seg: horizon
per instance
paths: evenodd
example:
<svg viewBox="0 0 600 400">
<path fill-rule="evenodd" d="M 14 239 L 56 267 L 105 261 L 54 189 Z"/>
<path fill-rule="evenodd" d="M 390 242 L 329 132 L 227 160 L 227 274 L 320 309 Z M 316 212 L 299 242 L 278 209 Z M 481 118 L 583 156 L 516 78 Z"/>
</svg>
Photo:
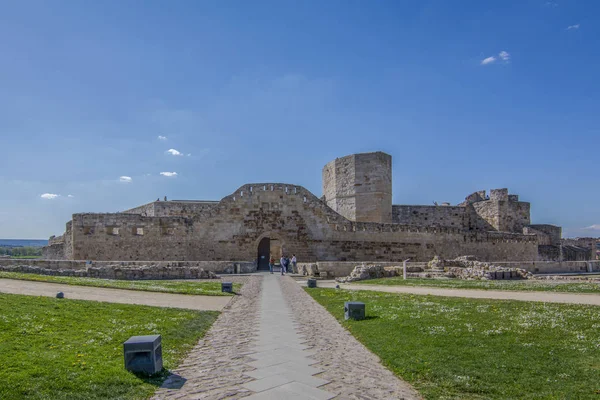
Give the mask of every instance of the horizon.
<svg viewBox="0 0 600 400">
<path fill-rule="evenodd" d="M 600 237 L 596 151 L 600 144 L 600 83 L 597 77 L 600 55 L 596 53 L 600 5 L 592 2 L 507 1 L 495 5 L 473 1 L 451 4 L 440 0 L 412 3 L 385 1 L 371 4 L 335 1 L 327 2 L 197 2 L 90 3 L 24 1 L 6 4 L 0 17 L 0 41 L 3 61 L 0 65 L 0 144 L 5 151 L 0 161 L 0 237 L 25 239 L 61 235 L 72 214 L 83 212 L 114 212 L 146 204 L 158 198 L 219 200 L 247 182 L 293 182 L 321 197 L 321 168 L 338 156 L 380 150 L 393 156 L 393 203 L 424 205 L 446 202 L 457 204 L 474 191 L 505 187 L 531 205 L 531 223 L 561 225 L 564 237 Z"/>
</svg>

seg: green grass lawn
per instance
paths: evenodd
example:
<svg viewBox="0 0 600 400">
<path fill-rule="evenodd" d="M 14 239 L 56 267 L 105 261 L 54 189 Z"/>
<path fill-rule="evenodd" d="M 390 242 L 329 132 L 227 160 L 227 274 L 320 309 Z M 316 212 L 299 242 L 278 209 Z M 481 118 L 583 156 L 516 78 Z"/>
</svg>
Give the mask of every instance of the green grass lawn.
<svg viewBox="0 0 600 400">
<path fill-rule="evenodd" d="M 394 294 L 366 291 L 353 291 L 329 289 L 306 289 L 308 293 L 328 310 L 360 341 L 383 360 L 384 364 L 396 374 L 413 385 L 427 399 L 600 399 L 600 307 L 591 306 L 493 300 L 468 299 Z M 362 321 L 343 321 L 343 306 L 345 301 L 362 301 L 366 303 L 367 319 Z"/>
<path fill-rule="evenodd" d="M 87 286 L 124 289 L 157 292 L 176 293 L 181 294 L 198 295 L 231 296 L 232 294 L 221 292 L 221 280 L 216 280 L 213 282 L 182 281 L 168 280 L 140 280 L 136 281 L 124 280 L 116 280 L 92 278 L 41 275 L 28 273 L 6 272 L 0 271 L 0 278 L 23 280 L 38 281 L 83 286 Z M 242 285 L 237 283 L 232 286 L 235 293 L 239 292 Z"/>
<path fill-rule="evenodd" d="M 525 280 L 480 280 L 440 279 L 410 278 L 405 280 L 401 277 L 392 277 L 390 278 L 384 278 L 367 280 L 354 282 L 354 284 L 369 285 L 412 286 L 418 286 L 465 289 L 500 290 L 517 291 L 544 291 L 557 292 L 580 293 L 600 293 L 600 283 L 584 282 L 566 283 L 559 281 Z"/>
<path fill-rule="evenodd" d="M 144 379 L 124 370 L 122 342 L 135 335 L 162 334 L 164 369 L 173 369 L 204 334 L 218 316 L 219 312 L 202 312 L 188 310 L 51 298 L 0 294 L 0 399 L 145 399 L 151 395 L 169 373 L 164 371 L 160 376 Z"/>
</svg>

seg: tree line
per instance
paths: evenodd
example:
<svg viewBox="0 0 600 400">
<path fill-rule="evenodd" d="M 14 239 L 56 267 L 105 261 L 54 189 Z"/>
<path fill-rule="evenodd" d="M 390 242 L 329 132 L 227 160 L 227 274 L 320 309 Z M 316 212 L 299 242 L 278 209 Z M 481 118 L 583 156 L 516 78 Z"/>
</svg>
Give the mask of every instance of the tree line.
<svg viewBox="0 0 600 400">
<path fill-rule="evenodd" d="M 25 247 L 0 247 L 0 255 L 7 255 L 17 257 L 31 256 L 29 257 L 38 256 L 42 255 L 42 247 L 23 246 Z"/>
</svg>

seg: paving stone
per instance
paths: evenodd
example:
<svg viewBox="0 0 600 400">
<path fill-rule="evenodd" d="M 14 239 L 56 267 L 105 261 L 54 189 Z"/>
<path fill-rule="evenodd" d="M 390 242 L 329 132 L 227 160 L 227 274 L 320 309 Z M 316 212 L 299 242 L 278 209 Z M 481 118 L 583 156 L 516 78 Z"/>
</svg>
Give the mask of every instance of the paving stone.
<svg viewBox="0 0 600 400">
<path fill-rule="evenodd" d="M 272 375 L 267 377 L 249 382 L 243 385 L 246 388 L 250 390 L 255 392 L 259 392 L 273 388 L 294 381 L 294 379 L 281 375 Z"/>
</svg>

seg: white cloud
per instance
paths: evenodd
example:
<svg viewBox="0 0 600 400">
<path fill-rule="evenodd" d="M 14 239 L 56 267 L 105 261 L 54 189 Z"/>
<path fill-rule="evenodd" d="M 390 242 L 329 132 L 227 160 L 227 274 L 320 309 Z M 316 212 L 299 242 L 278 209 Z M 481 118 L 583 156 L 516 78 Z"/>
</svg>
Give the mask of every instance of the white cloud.
<svg viewBox="0 0 600 400">
<path fill-rule="evenodd" d="M 168 137 L 159 135 L 158 138 L 160 140 L 165 141 L 168 139 L 166 138 Z"/>
<path fill-rule="evenodd" d="M 592 225 L 581 229 L 590 230 L 600 230 L 600 224 L 594 224 Z"/>
<path fill-rule="evenodd" d="M 167 177 L 176 177 L 178 175 L 177 172 L 160 172 L 160 175 Z"/>
<path fill-rule="evenodd" d="M 177 150 L 173 149 L 169 149 L 167 152 L 168 153 L 175 156 L 183 156 L 183 154 Z"/>
<path fill-rule="evenodd" d="M 505 51 L 501 51 L 499 54 L 500 59 L 507 62 L 510 60 L 510 55 L 509 53 Z"/>
<path fill-rule="evenodd" d="M 187 156 L 190 157 L 193 155 L 190 153 L 188 153 Z"/>
<path fill-rule="evenodd" d="M 60 196 L 59 194 L 45 193 L 40 196 L 41 198 L 51 200 L 56 198 Z"/>
<path fill-rule="evenodd" d="M 70 198 L 74 198 L 74 196 L 70 194 L 68 194 L 67 197 Z"/>
<path fill-rule="evenodd" d="M 576 25 L 571 25 L 566 28 L 566 30 L 580 29 L 578 28 L 580 28 L 580 24 L 574 24 Z"/>
<path fill-rule="evenodd" d="M 488 57 L 481 61 L 481 65 L 485 65 L 493 63 L 496 61 L 496 57 L 492 56 L 490 57 Z"/>
<path fill-rule="evenodd" d="M 132 182 L 132 178 L 128 176 L 121 176 L 119 179 L 120 183 L 121 182 L 127 183 Z"/>
<path fill-rule="evenodd" d="M 554 1 L 547 1 L 545 4 L 545 6 L 550 7 L 558 7 L 558 3 Z"/>
</svg>

